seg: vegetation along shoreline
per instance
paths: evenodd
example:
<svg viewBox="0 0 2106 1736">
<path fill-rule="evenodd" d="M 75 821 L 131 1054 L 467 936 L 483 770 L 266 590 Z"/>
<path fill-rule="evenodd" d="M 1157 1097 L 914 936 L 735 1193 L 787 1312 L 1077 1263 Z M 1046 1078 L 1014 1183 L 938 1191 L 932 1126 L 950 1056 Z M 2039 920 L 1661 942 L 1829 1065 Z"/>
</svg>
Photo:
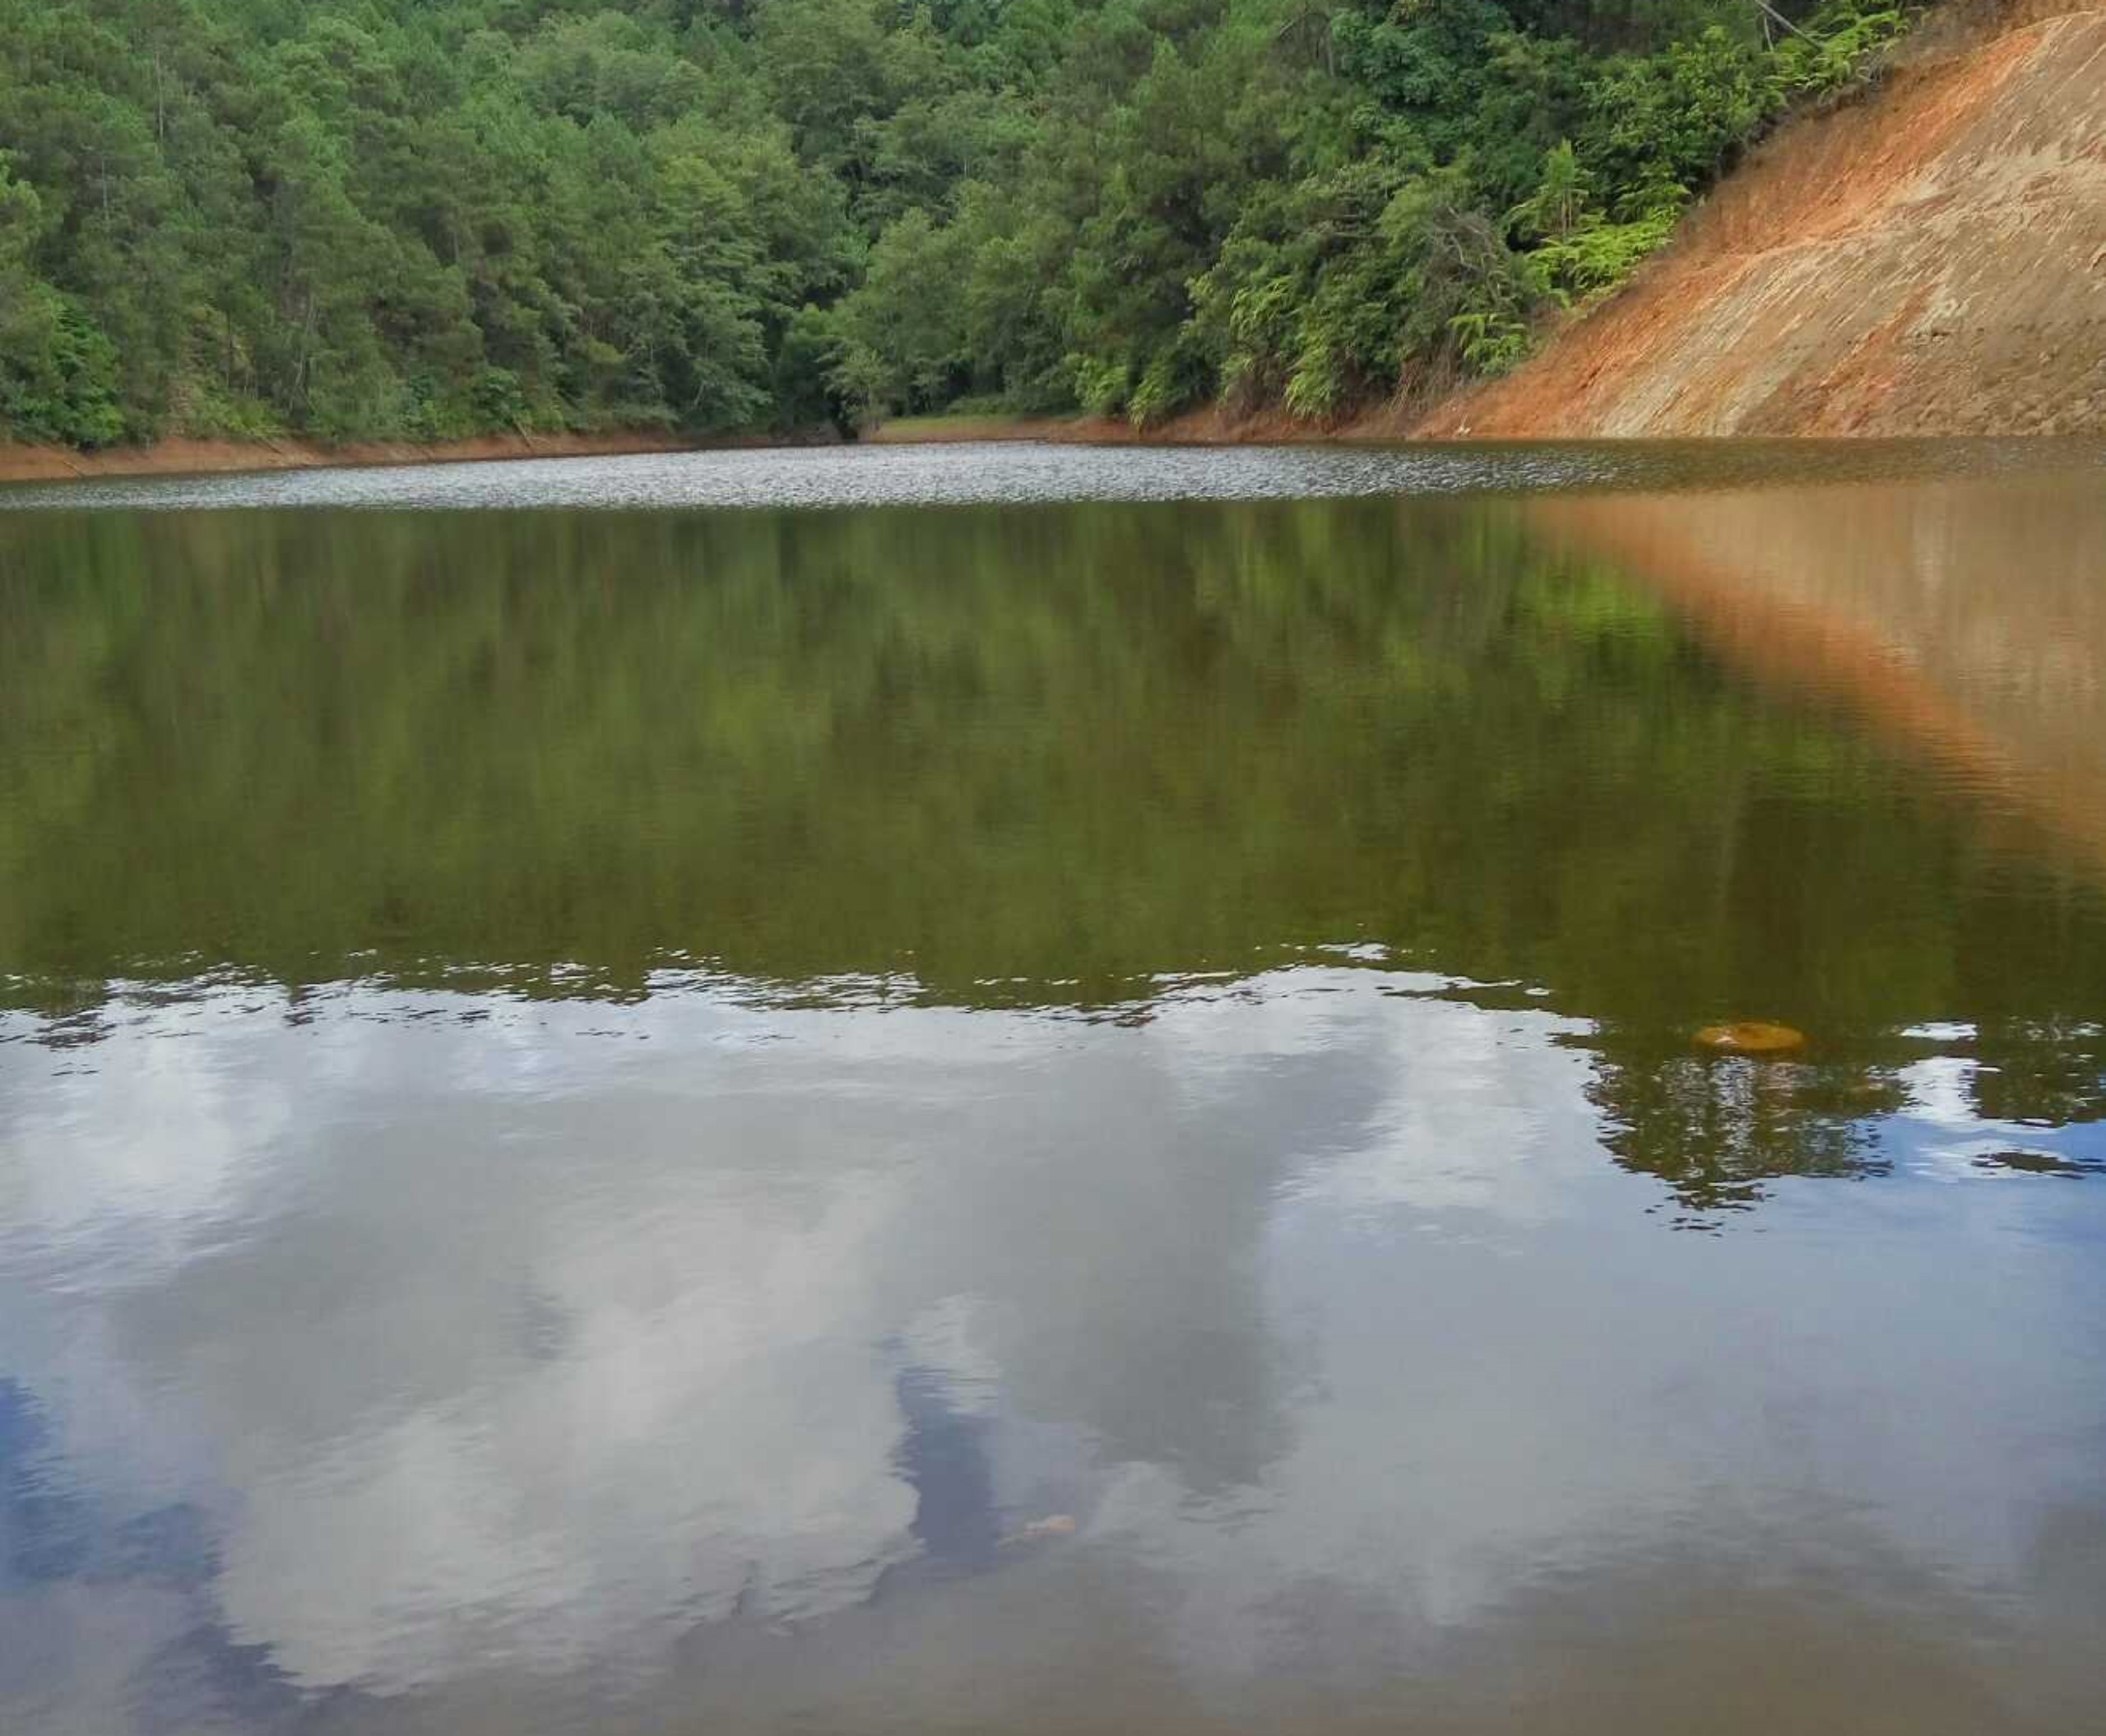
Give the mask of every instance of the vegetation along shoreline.
<svg viewBox="0 0 2106 1736">
<path fill-rule="evenodd" d="M 1674 0 L 1638 8 L 1569 0 L 775 0 L 765 6 L 613 0 L 595 10 L 554 0 L 324 0 L 293 10 L 269 0 L 0 0 L 0 443 L 94 452 L 184 439 L 355 454 L 379 445 L 450 454 L 465 440 L 784 436 L 945 413 L 1098 418 L 1155 430 L 1204 406 L 1320 433 L 1388 406 L 1400 413 L 1513 369 L 1570 310 L 1607 295 L 1785 117 L 1847 99 L 1913 30 L 1916 12 L 1885 0 Z"/>
</svg>

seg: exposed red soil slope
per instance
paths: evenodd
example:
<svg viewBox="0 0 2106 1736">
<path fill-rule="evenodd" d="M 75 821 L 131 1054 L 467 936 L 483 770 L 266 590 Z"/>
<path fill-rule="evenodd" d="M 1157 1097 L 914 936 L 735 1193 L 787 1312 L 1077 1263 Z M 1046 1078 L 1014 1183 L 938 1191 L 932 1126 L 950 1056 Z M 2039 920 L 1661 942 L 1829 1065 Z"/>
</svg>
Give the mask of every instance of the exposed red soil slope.
<svg viewBox="0 0 2106 1736">
<path fill-rule="evenodd" d="M 1414 431 L 1447 436 L 1798 435 L 2065 433 L 2106 430 L 2106 12 L 2094 8 L 2016 26 L 1970 47 L 1926 46 L 1861 102 L 1787 126 L 1692 217 L 1675 244 L 1625 291 L 1558 334 L 1543 354 L 1506 379 L 1438 406 Z"/>
</svg>

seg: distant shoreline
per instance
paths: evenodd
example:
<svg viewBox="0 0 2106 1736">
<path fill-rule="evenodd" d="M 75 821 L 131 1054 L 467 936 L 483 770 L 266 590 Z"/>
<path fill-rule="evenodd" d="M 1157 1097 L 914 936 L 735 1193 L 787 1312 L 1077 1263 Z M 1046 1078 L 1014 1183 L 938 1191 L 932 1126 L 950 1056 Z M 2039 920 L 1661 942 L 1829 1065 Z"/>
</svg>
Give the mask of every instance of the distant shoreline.
<svg viewBox="0 0 2106 1736">
<path fill-rule="evenodd" d="M 489 434 L 448 441 L 375 440 L 332 444 L 299 436 L 256 440 L 174 437 L 146 444 L 84 451 L 57 445 L 0 443 L 0 484 L 161 476 L 258 473 L 324 468 L 497 462 L 536 458 L 615 456 L 827 444 L 824 441 L 763 435 L 694 438 L 647 429 L 596 434 Z M 1124 424 L 1023 417 L 934 418 L 886 425 L 866 436 L 865 444 L 941 443 L 981 439 L 1136 439 Z"/>
<path fill-rule="evenodd" d="M 51 445 L 0 444 L 0 482 L 49 482 L 105 477 L 267 472 L 318 468 L 502 461 L 540 457 L 605 456 L 687 451 L 707 446 L 774 443 L 761 440 L 704 442 L 645 429 L 602 434 L 490 434 L 447 442 L 366 441 L 334 445 L 299 437 L 255 440 L 174 437 L 146 444 L 84 451 Z"/>
<path fill-rule="evenodd" d="M 60 481 L 108 477 L 267 472 L 321 468 L 485 462 L 792 447 L 827 442 L 758 434 L 696 439 L 651 429 L 597 434 L 489 434 L 445 442 L 377 440 L 334 444 L 299 437 L 254 440 L 174 437 L 143 445 L 83 451 L 53 445 L 0 443 L 0 483 Z M 1380 413 L 1342 427 L 1323 427 L 1272 414 L 1235 420 L 1216 410 L 1203 410 L 1139 432 L 1124 420 L 1103 417 L 1003 415 L 907 417 L 884 423 L 855 443 L 880 445 L 963 443 L 985 441 L 1222 445 L 1403 438 L 1406 426 Z"/>
</svg>

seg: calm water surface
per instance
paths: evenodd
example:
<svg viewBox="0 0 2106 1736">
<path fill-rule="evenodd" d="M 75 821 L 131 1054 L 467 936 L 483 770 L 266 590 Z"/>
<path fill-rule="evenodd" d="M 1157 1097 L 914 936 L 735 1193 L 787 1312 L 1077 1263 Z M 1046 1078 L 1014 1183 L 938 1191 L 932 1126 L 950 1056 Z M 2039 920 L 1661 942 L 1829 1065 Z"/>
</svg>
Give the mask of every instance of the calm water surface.
<svg viewBox="0 0 2106 1736">
<path fill-rule="evenodd" d="M 2106 1726 L 2106 463 L 2096 448 L 1790 446 L 1192 453 L 1022 448 L 648 458 L 0 491 L 0 1728 L 12 1733 L 582 1736 L 698 1731 L 2087 1734 Z M 1711 1056 L 1693 1032 L 1735 1017 L 1788 1021 L 1807 1041 L 1782 1061 Z"/>
</svg>

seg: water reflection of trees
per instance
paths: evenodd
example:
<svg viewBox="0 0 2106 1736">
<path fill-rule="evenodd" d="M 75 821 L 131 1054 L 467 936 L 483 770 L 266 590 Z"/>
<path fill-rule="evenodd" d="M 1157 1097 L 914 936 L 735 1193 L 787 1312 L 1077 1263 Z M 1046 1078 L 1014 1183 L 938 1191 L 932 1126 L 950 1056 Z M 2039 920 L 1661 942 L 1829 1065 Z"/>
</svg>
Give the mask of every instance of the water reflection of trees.
<svg viewBox="0 0 2106 1736">
<path fill-rule="evenodd" d="M 1699 1200 L 1745 1198 L 1768 1175 L 1862 1173 L 1885 1059 L 1859 1079 L 1821 1059 L 1839 1033 L 1892 1033 L 1926 1018 L 1978 1023 L 1983 1113 L 2061 1121 L 2101 1113 L 2099 1047 L 2041 1036 L 2106 1003 L 2106 916 L 2092 889 L 1981 851 L 1969 817 L 1836 718 L 1766 703 L 1687 641 L 1660 605 L 1595 562 L 1545 550 L 1503 504 L 1366 500 L 812 513 L 24 516 L 0 540 L 0 1000 L 50 1014 L 54 1037 L 93 1033 L 105 981 L 230 967 L 299 987 L 351 975 L 556 995 L 645 993 L 659 967 L 685 960 L 796 993 L 847 977 L 955 1005 L 1122 1005 L 1148 996 L 1160 972 L 1259 969 L 1345 940 L 1474 979 L 1541 984 L 1564 1010 L 1660 1041 L 1605 1051 L 1596 1090 L 1622 1155 Z M 1760 1072 L 1689 1054 L 1690 1028 L 1737 1015 L 1787 1018 L 1830 1046 Z"/>
<path fill-rule="evenodd" d="M 1978 1063 L 1969 1076 L 1970 1095 L 1984 1118 L 2039 1126 L 2056 1126 L 2106 1121 L 2106 1028 L 2090 1024 L 2065 1026 L 2028 1020 L 2001 1019 L 1983 1023 L 1972 1046 Z"/>
<path fill-rule="evenodd" d="M 1785 1177 L 1859 1178 L 1887 1172 L 1884 1121 L 1913 1107 L 1909 1065 L 1935 1056 L 1960 1064 L 1943 1082 L 1961 1108 L 1990 1130 L 1998 1126 L 2056 1128 L 2106 1119 L 2106 1048 L 2095 1028 L 2000 1022 L 1917 1039 L 1891 1032 L 1849 1040 L 1848 1056 L 1816 1048 L 1787 1058 L 1713 1055 L 1695 1047 L 1686 1033 L 1645 1036 L 1607 1027 L 1589 1042 L 1594 1060 L 1587 1094 L 1602 1114 L 1604 1143 L 1628 1168 L 1660 1178 L 1681 1206 L 1702 1215 L 1754 1205 Z M 2016 1141 L 2008 1151 L 1983 1151 L 1972 1160 L 1975 1167 L 2072 1177 L 2099 1173 L 2096 1161 L 2031 1149 Z"/>
<path fill-rule="evenodd" d="M 1885 1172 L 1888 1166 L 1880 1150 L 1877 1118 L 1904 1107 L 1906 1089 L 1890 1070 L 1848 1062 L 1742 1057 L 1692 1052 L 1686 1041 L 1678 1047 L 1622 1043 L 1611 1033 L 1598 1050 L 1587 1095 L 1602 1113 L 1603 1140 L 1621 1163 L 1665 1181 L 1677 1201 L 1692 1212 L 1707 1214 L 1749 1207 L 1763 1199 L 1771 1181 L 1787 1177 L 1853 1178 Z"/>
</svg>

